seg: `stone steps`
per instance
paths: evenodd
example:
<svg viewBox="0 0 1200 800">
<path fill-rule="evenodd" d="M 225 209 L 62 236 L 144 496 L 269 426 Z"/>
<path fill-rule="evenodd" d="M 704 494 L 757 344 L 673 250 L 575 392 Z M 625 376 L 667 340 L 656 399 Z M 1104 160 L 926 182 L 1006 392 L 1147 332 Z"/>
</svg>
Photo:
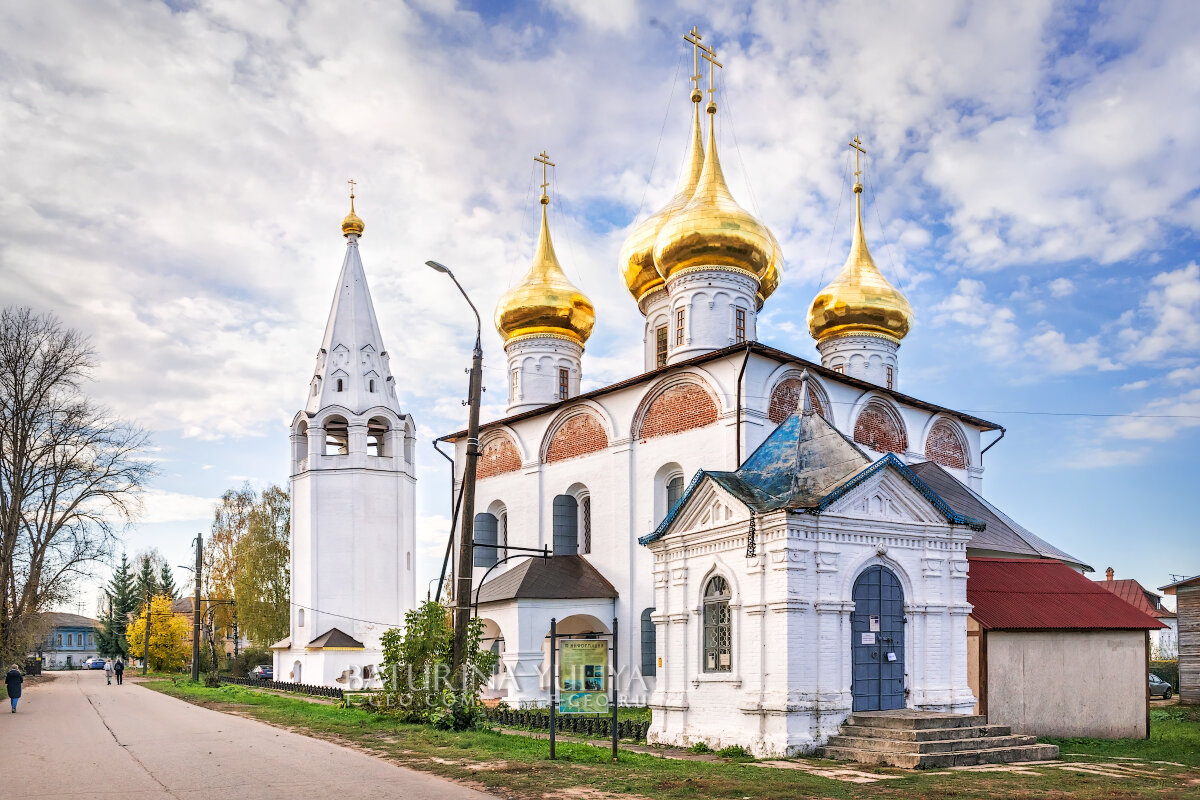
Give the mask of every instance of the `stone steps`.
<svg viewBox="0 0 1200 800">
<path fill-rule="evenodd" d="M 1035 736 L 1013 734 L 1009 726 L 989 725 L 982 715 L 958 715 L 909 710 L 853 713 L 819 753 L 828 758 L 865 764 L 917 769 L 999 763 L 1051 760 L 1058 758 L 1059 752 L 1056 746 L 1038 744 Z"/>
</svg>

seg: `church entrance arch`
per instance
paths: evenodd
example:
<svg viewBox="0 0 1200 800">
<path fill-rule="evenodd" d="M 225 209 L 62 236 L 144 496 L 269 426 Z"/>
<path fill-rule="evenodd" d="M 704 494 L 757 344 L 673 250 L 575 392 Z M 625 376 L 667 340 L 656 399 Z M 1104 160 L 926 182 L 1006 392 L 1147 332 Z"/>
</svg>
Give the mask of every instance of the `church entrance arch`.
<svg viewBox="0 0 1200 800">
<path fill-rule="evenodd" d="M 904 663 L 904 595 L 899 579 L 890 569 L 878 564 L 866 569 L 856 580 L 853 587 L 854 611 L 851 618 L 852 690 L 854 711 L 875 711 L 905 708 Z"/>
</svg>

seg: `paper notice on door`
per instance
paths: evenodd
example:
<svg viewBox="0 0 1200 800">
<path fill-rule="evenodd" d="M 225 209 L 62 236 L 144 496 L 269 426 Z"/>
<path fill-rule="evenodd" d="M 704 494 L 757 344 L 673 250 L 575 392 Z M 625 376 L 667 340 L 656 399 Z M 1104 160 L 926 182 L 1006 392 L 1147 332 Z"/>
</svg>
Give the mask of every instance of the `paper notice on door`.
<svg viewBox="0 0 1200 800">
<path fill-rule="evenodd" d="M 874 645 L 876 642 L 876 637 L 874 632 L 863 632 L 861 642 L 864 645 Z"/>
<path fill-rule="evenodd" d="M 887 660 L 890 662 L 895 662 L 897 659 L 895 652 L 887 652 Z"/>
<path fill-rule="evenodd" d="M 873 615 L 869 617 L 869 630 L 873 632 L 878 632 L 881 630 L 880 625 L 880 616 Z"/>
</svg>

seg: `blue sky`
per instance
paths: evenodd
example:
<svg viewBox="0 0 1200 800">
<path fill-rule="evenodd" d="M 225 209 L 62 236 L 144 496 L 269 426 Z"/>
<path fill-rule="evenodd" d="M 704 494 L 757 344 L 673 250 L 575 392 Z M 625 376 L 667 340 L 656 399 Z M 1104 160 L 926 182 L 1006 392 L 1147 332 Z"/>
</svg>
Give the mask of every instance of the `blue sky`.
<svg viewBox="0 0 1200 800">
<path fill-rule="evenodd" d="M 668 199 L 684 149 L 690 57 L 680 35 L 696 24 L 721 54 L 719 146 L 734 195 L 773 228 L 788 260 L 783 285 L 763 311 L 761 340 L 815 358 L 804 315 L 813 295 L 843 262 L 849 234 L 848 140 L 858 133 L 868 145 L 866 231 L 878 264 L 912 301 L 918 321 L 901 349 L 901 390 L 1000 422 L 1009 432 L 985 457 L 985 494 L 1019 522 L 1096 567 L 1155 586 L 1200 570 L 1200 542 L 1190 505 L 1200 424 L 1200 13 L 1192 3 L 639 3 L 635 2 L 411 3 L 117 2 L 6 4 L 0 13 L 0 142 L 11 156 L 0 163 L 0 300 L 52 311 L 92 336 L 103 360 L 92 389 L 107 405 L 153 430 L 160 475 L 146 499 L 143 521 L 125 534 L 130 553 L 152 545 L 183 565 L 193 532 L 206 529 L 214 497 L 247 479 L 256 487 L 287 481 L 287 423 L 301 404 L 341 261 L 346 178 L 359 181 L 363 258 L 404 404 L 420 425 L 418 515 L 421 584 L 435 577 L 447 522 L 446 471 L 427 440 L 460 426 L 471 327 L 452 285 L 420 265 L 429 257 L 453 266 L 479 305 L 488 310 L 531 259 L 537 206 L 532 156 L 546 148 L 554 160 L 552 226 L 566 271 L 596 303 L 598 320 L 584 363 L 586 389 L 626 377 L 640 368 L 641 318 L 617 276 L 617 251 L 630 226 Z M 485 333 L 485 377 L 501 400 L 503 352 L 491 329 Z M 79 590 L 89 610 L 102 575 Z"/>
</svg>

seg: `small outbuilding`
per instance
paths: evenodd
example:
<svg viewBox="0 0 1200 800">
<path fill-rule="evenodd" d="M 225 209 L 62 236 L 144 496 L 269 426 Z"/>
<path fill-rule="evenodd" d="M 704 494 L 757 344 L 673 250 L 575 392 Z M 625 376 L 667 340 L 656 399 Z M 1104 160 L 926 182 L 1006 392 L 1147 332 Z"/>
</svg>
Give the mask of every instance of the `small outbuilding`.
<svg viewBox="0 0 1200 800">
<path fill-rule="evenodd" d="M 971 558 L 969 562 L 968 601 L 973 607 L 968 623 L 968 680 L 977 699 L 976 713 L 987 715 L 989 723 L 1006 725 L 1030 734 L 1067 737 L 1145 738 L 1149 737 L 1148 692 L 1149 631 L 1163 627 L 1162 623 L 1056 559 Z"/>
<path fill-rule="evenodd" d="M 1181 704 L 1200 704 L 1200 574 L 1189 578 L 1159 588 L 1162 592 L 1176 597 L 1176 609 L 1178 632 L 1178 651 L 1179 679 L 1178 694 Z"/>
</svg>

